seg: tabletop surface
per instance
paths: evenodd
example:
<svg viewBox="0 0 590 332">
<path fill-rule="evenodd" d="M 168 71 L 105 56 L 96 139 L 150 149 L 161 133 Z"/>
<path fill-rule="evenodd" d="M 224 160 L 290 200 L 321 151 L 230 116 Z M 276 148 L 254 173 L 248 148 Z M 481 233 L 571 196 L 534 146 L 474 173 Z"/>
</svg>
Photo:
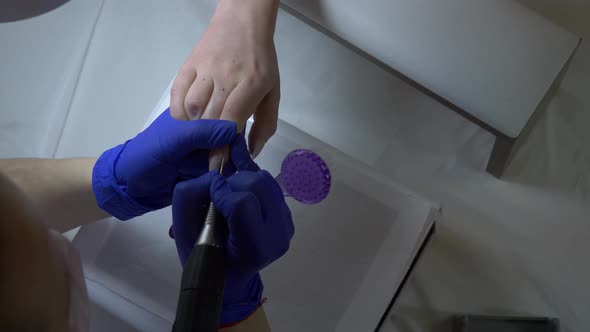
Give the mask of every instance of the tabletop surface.
<svg viewBox="0 0 590 332">
<path fill-rule="evenodd" d="M 444 213 L 436 234 L 381 331 L 415 331 L 443 329 L 451 314 L 462 313 L 550 316 L 560 317 L 564 331 L 588 330 L 590 322 L 584 308 L 590 300 L 590 290 L 581 286 L 590 276 L 583 252 L 590 250 L 587 225 L 590 187 L 590 150 L 586 142 L 590 141 L 590 96 L 587 92 L 587 83 L 590 78 L 590 49 L 583 43 L 573 60 L 572 65 L 548 110 L 507 172 L 506 180 L 495 179 L 483 171 L 494 139 L 491 135 L 286 13 L 279 13 L 276 38 L 282 77 L 281 118 L 356 158 L 372 165 L 385 175 L 441 204 Z M 138 132 L 163 91 L 205 27 L 215 5 L 214 1 L 171 1 L 164 7 L 160 1 L 121 1 L 72 1 L 59 11 L 39 18 L 37 22 L 52 25 L 51 19 L 65 22 L 63 27 L 78 22 L 80 35 L 94 35 L 92 44 L 71 44 L 82 37 L 74 34 L 63 40 L 60 48 L 38 42 L 29 44 L 22 41 L 48 29 L 44 25 L 27 28 L 32 21 L 0 25 L 0 38 L 9 51 L 18 47 L 31 53 L 13 52 L 9 62 L 0 62 L 1 82 L 1 157 L 28 156 L 95 156 Z M 585 19 L 590 8 L 575 1 L 553 2 L 530 2 L 540 11 L 582 37 L 590 37 L 590 23 Z M 59 72 L 42 76 L 53 66 L 69 64 L 60 60 L 66 53 L 85 64 L 81 72 L 61 77 Z M 76 21 L 66 21 L 74 16 L 67 10 L 88 15 Z M 98 9 L 104 13 L 93 29 L 92 23 Z M 45 94 L 47 87 L 58 87 L 57 91 Z M 42 55 L 51 57 L 52 64 L 45 63 Z"/>
<path fill-rule="evenodd" d="M 285 4 L 390 67 L 507 136 L 514 138 L 518 136 L 561 69 L 579 42 L 578 37 L 534 12 L 512 0 L 447 0 L 441 1 L 419 0 L 374 0 L 365 2 L 354 0 L 284 0 Z"/>
</svg>

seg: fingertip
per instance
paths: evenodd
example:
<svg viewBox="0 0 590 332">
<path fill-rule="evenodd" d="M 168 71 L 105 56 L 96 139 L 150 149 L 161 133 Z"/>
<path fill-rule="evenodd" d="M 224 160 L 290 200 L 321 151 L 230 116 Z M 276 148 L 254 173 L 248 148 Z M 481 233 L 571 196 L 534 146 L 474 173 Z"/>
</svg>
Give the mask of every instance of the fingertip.
<svg viewBox="0 0 590 332">
<path fill-rule="evenodd" d="M 210 187 L 210 183 L 214 180 L 216 174 L 219 175 L 219 172 L 208 172 L 202 175 L 204 176 L 202 176 L 209 184 Z"/>
<path fill-rule="evenodd" d="M 199 121 L 202 123 L 207 123 L 211 124 L 218 130 L 224 131 L 228 131 L 232 133 L 232 135 L 234 135 L 238 133 L 237 125 L 235 122 L 228 120 L 217 120 L 207 119 L 203 119 Z"/>
<path fill-rule="evenodd" d="M 172 222 L 171 233 L 173 233 L 179 256 L 183 264 L 187 259 L 196 240 L 203 221 L 203 214 L 210 199 L 209 194 L 210 181 L 213 175 L 206 173 L 200 177 L 178 183 L 175 187 L 173 196 L 172 211 Z"/>
<path fill-rule="evenodd" d="M 202 195 L 208 191 L 206 190 L 210 185 L 211 180 L 211 176 L 209 173 L 205 173 L 205 174 L 197 178 L 192 179 L 185 181 L 180 182 L 175 185 L 173 193 L 173 205 L 177 205 L 186 201 L 193 201 L 197 199 L 197 198 L 202 200 L 205 195 Z"/>
<path fill-rule="evenodd" d="M 248 138 L 249 151 L 253 159 L 254 159 L 259 155 L 267 141 L 273 136 L 276 131 L 276 122 L 274 126 L 270 123 L 265 123 L 261 124 L 261 120 L 259 120 L 254 122 L 250 131 Z"/>
<path fill-rule="evenodd" d="M 186 148 L 190 151 L 198 149 L 209 149 L 209 150 L 229 145 L 237 134 L 236 124 L 230 121 L 216 120 L 199 120 L 186 122 L 185 132 L 181 135 L 187 138 L 186 144 L 187 144 Z"/>
<path fill-rule="evenodd" d="M 170 108 L 170 113 L 171 117 L 177 120 L 187 121 L 189 119 L 184 110 L 184 108 L 181 108 L 176 106 L 172 106 L 172 102 Z"/>
<path fill-rule="evenodd" d="M 218 82 L 214 80 L 211 95 L 206 106 L 201 115 L 201 119 L 220 119 L 224 106 L 226 103 L 229 95 L 230 95 L 236 86 L 230 85 L 225 86 L 222 82 Z"/>
<path fill-rule="evenodd" d="M 220 116 L 219 120 L 228 121 L 229 121 L 235 124 L 237 133 L 242 134 L 246 131 L 245 130 L 248 118 L 243 119 L 241 115 L 239 114 L 236 115 L 227 113 L 224 109 L 224 111 Z"/>
<path fill-rule="evenodd" d="M 170 112 L 172 117 L 179 120 L 189 120 L 188 116 L 184 107 L 185 101 L 186 96 L 189 89 L 196 77 L 196 71 L 185 66 L 183 66 L 179 72 L 174 80 L 173 84 L 170 91 Z"/>
<path fill-rule="evenodd" d="M 253 150 L 251 152 L 251 157 L 252 159 L 256 159 L 258 155 L 259 155 L 263 148 L 265 144 L 263 143 L 256 143 L 254 146 Z"/>
<path fill-rule="evenodd" d="M 229 146 L 225 145 L 226 146 L 219 147 L 214 149 L 209 152 L 209 170 L 212 171 L 217 170 L 224 173 L 225 167 L 228 163 L 225 161 L 229 160 Z"/>
<path fill-rule="evenodd" d="M 196 77 L 188 89 L 184 103 L 185 112 L 190 120 L 196 120 L 200 119 L 204 112 L 210 99 L 213 92 L 213 81 L 205 77 Z"/>
<path fill-rule="evenodd" d="M 210 193 L 211 199 L 215 205 L 218 205 L 221 209 L 221 205 L 223 205 L 224 197 L 228 195 L 232 192 L 231 188 L 225 179 L 220 174 L 218 171 L 212 171 L 207 174 L 211 175 Z"/>
<path fill-rule="evenodd" d="M 254 193 L 250 192 L 232 192 L 226 195 L 226 200 L 231 203 L 225 209 L 221 209 L 222 212 L 227 219 L 230 228 L 230 232 L 239 229 L 243 229 L 246 231 L 238 232 L 241 235 L 247 234 L 247 230 L 251 230 L 251 224 L 262 220 L 262 212 L 260 202 Z"/>
<path fill-rule="evenodd" d="M 240 134 L 235 137 L 231 145 L 230 149 L 232 162 L 236 167 L 238 171 L 257 171 L 261 168 L 254 162 L 246 144 L 244 136 Z"/>
<path fill-rule="evenodd" d="M 248 141 L 253 158 L 256 158 L 261 151 L 268 140 L 276 133 L 278 124 L 278 116 L 280 100 L 280 86 L 278 83 L 264 98 L 258 106 L 256 111 L 254 114 L 254 122 L 249 134 Z"/>
<path fill-rule="evenodd" d="M 276 182 L 275 178 L 267 170 L 261 169 L 263 170 L 259 170 L 258 172 L 262 177 L 268 179 L 266 180 L 271 180 Z"/>
<path fill-rule="evenodd" d="M 249 143 L 252 143 L 254 148 L 251 152 L 260 151 L 263 145 L 276 133 L 278 124 L 278 117 L 280 98 L 280 87 L 275 87 L 262 101 L 254 114 L 254 123 L 253 123 L 249 138 Z"/>
<path fill-rule="evenodd" d="M 284 204 L 286 207 L 286 203 L 283 191 L 280 185 L 273 175 L 268 172 L 269 171 L 263 170 L 259 170 L 258 174 L 266 189 L 265 191 L 261 191 L 261 195 L 264 195 L 268 201 L 273 201 L 273 204 Z"/>
<path fill-rule="evenodd" d="M 236 122 L 238 126 L 238 130 L 240 133 L 244 131 L 248 119 L 256 110 L 257 105 L 259 104 L 262 97 L 258 95 L 261 93 L 244 82 L 240 82 L 231 92 L 226 101 L 220 114 L 220 119 L 230 120 Z"/>
<path fill-rule="evenodd" d="M 215 128 L 211 137 L 212 141 L 211 144 L 215 146 L 215 147 L 229 145 L 233 141 L 235 137 L 238 133 L 236 123 L 226 120 L 209 120 L 215 122 Z"/>
<path fill-rule="evenodd" d="M 220 180 L 223 180 L 223 176 L 221 174 L 219 170 L 211 170 L 207 173 L 210 177 L 211 175 L 211 183 L 213 183 Z"/>
<path fill-rule="evenodd" d="M 230 163 L 225 163 L 223 168 L 223 172 L 222 176 L 227 179 L 228 178 L 235 174 L 237 170 L 233 162 L 228 162 Z"/>
</svg>

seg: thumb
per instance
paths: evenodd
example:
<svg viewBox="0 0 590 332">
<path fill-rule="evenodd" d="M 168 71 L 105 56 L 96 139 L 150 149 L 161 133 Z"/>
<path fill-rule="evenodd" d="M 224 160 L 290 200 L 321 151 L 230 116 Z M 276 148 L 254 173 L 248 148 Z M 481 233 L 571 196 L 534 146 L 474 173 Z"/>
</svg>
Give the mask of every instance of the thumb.
<svg viewBox="0 0 590 332">
<path fill-rule="evenodd" d="M 238 223 L 247 224 L 252 221 L 262 220 L 262 215 L 259 201 L 252 192 L 244 191 L 234 192 L 228 182 L 218 173 L 211 172 L 212 176 L 210 191 L 211 200 L 216 208 L 226 219 L 230 225 L 240 220 Z"/>
<path fill-rule="evenodd" d="M 254 159 L 262 150 L 265 144 L 272 135 L 277 131 L 278 111 L 280 99 L 280 86 L 277 85 L 263 98 L 256 111 L 254 114 L 254 122 L 250 131 L 248 139 L 249 147 L 249 151 Z"/>
<path fill-rule="evenodd" d="M 252 192 L 233 192 L 229 184 L 220 175 L 215 174 L 211 183 L 211 198 L 216 208 L 226 219 L 229 231 L 229 240 L 234 247 L 249 251 L 256 247 L 256 239 L 259 238 L 260 228 L 263 224 L 262 210 L 258 199 Z"/>
<path fill-rule="evenodd" d="M 247 147 L 243 133 L 236 136 L 230 147 L 230 155 L 232 163 L 235 165 L 237 171 L 251 171 L 255 172 L 260 170 L 259 166 L 253 161 Z"/>
<path fill-rule="evenodd" d="M 180 260 L 183 266 L 190 255 L 199 233 L 202 227 L 209 200 L 209 188 L 212 177 L 212 173 L 207 173 L 201 177 L 178 183 L 175 187 L 172 202 L 172 213 L 173 219 L 172 228 Z"/>
<path fill-rule="evenodd" d="M 230 186 L 222 176 L 217 172 L 214 171 L 209 173 L 213 175 L 212 176 L 210 187 L 209 187 L 211 200 L 218 211 L 227 219 L 229 218 L 231 213 L 232 207 L 231 200 L 228 199 L 233 192 Z"/>
<path fill-rule="evenodd" d="M 176 138 L 174 142 L 176 146 L 168 147 L 177 155 L 183 156 L 193 151 L 200 149 L 205 149 L 210 150 L 228 145 L 232 142 L 237 133 L 236 124 L 230 121 L 222 120 L 206 120 L 202 119 L 200 120 L 186 121 L 181 123 L 179 130 L 169 134 Z"/>
</svg>

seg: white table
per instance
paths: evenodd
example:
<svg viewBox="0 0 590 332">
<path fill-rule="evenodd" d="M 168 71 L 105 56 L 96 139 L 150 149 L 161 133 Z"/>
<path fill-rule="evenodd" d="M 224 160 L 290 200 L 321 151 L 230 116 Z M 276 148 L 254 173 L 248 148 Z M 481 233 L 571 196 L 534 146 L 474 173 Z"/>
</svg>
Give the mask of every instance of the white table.
<svg viewBox="0 0 590 332">
<path fill-rule="evenodd" d="M 284 0 L 284 8 L 401 79 L 410 85 L 493 134 L 496 140 L 487 168 L 490 173 L 501 176 L 517 146 L 522 142 L 551 97 L 550 89 L 560 83 L 558 77 L 581 41 L 578 37 L 513 0 L 448 0 L 442 1 L 420 0 L 377 0 L 367 1 L 345 0 Z"/>
<path fill-rule="evenodd" d="M 585 307 L 590 300 L 590 292 L 582 286 L 590 276 L 583 252 L 589 251 L 587 222 L 590 187 L 590 152 L 586 143 L 590 140 L 590 100 L 586 85 L 590 77 L 590 48 L 582 44 L 547 111 L 507 170 L 509 183 L 495 179 L 484 172 L 495 137 L 387 72 L 285 13 L 280 13 L 276 37 L 283 82 L 282 118 L 356 158 L 374 165 L 390 178 L 426 195 L 444 206 L 444 218 L 432 243 L 382 331 L 419 331 L 439 328 L 453 313 L 514 314 L 555 316 L 560 318 L 565 331 L 588 330 L 590 323 Z M 36 77 L 50 68 L 68 64 L 59 55 L 73 54 L 83 37 L 101 2 L 74 1 L 62 10 L 89 10 L 85 17 L 57 12 L 39 18 L 38 22 L 52 18 L 63 23 L 64 33 L 72 32 L 72 38 L 62 39 L 64 47 L 54 47 L 59 41 L 45 44 L 24 44 L 48 31 L 48 24 L 27 28 L 33 21 L 0 25 L 0 38 L 11 61 L 0 63 L 1 129 L 0 152 L 2 157 L 23 156 L 50 156 L 57 146 L 57 156 L 93 156 L 135 134 L 203 29 L 213 9 L 214 1 L 168 1 L 165 7 L 160 0 L 145 1 L 106 1 L 102 12 L 110 13 L 108 21 L 99 22 L 94 33 L 98 43 L 90 45 L 86 69 L 79 74 L 79 89 L 74 91 L 67 122 L 57 105 L 68 94 L 60 70 L 51 75 Z M 590 28 L 585 15 L 590 8 L 575 1 L 551 2 L 530 2 L 581 37 L 590 37 Z M 17 52 L 18 46 L 32 53 Z M 22 33 L 22 39 L 14 39 L 15 33 Z M 48 86 L 57 89 L 46 94 Z M 32 57 L 35 61 L 21 62 Z"/>
</svg>

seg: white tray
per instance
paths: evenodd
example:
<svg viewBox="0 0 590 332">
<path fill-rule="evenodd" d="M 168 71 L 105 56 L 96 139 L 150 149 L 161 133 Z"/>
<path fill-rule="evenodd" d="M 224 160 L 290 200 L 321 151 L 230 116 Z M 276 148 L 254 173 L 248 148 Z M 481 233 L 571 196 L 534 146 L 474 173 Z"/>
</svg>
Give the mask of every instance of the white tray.
<svg viewBox="0 0 590 332">
<path fill-rule="evenodd" d="M 317 205 L 303 205 L 289 199 L 296 227 L 296 232 L 289 252 L 282 259 L 263 271 L 262 275 L 265 286 L 264 296 L 268 298 L 265 310 L 275 331 L 366 331 L 375 329 L 400 284 L 439 211 L 437 206 L 378 175 L 367 166 L 348 157 L 318 140 L 281 121 L 277 134 L 270 140 L 257 160 L 260 166 L 277 175 L 283 157 L 294 148 L 312 148 L 325 156 L 333 169 L 333 187 L 328 199 Z M 174 319 L 181 270 L 173 240 L 168 237 L 171 215 L 168 208 L 126 222 L 109 219 L 82 228 L 73 241 L 81 253 L 91 298 L 94 304 L 93 330 L 132 331 L 168 331 Z M 155 111 L 160 112 L 165 104 L 160 104 Z"/>
</svg>

